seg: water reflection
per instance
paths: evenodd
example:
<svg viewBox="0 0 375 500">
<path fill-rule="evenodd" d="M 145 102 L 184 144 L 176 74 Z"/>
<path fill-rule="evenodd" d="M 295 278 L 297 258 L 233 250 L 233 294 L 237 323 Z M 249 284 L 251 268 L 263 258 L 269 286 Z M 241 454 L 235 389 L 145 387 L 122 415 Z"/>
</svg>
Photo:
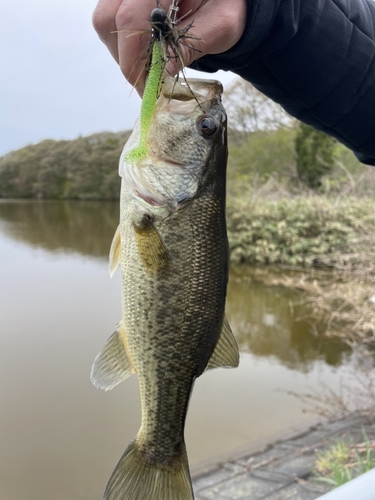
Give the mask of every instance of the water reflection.
<svg viewBox="0 0 375 500">
<path fill-rule="evenodd" d="M 119 204 L 115 202 L 67 201 L 32 201 L 27 200 L 14 202 L 0 201 L 0 223 L 5 234 L 15 239 L 20 240 L 30 245 L 43 248 L 52 251 L 77 252 L 81 254 L 99 257 L 107 257 L 110 245 L 119 220 Z"/>
<path fill-rule="evenodd" d="M 232 269 L 227 300 L 227 314 L 242 352 L 251 352 L 258 356 L 276 356 L 285 366 L 303 371 L 308 371 L 315 360 L 321 359 L 330 365 L 336 366 L 345 361 L 350 349 L 341 342 L 318 333 L 314 327 L 305 321 L 296 321 L 303 313 L 303 308 L 294 305 L 292 312 L 291 304 L 299 299 L 296 292 L 280 287 L 268 287 L 251 279 L 251 274 L 245 269 Z M 247 275 L 248 279 L 243 278 Z"/>
</svg>

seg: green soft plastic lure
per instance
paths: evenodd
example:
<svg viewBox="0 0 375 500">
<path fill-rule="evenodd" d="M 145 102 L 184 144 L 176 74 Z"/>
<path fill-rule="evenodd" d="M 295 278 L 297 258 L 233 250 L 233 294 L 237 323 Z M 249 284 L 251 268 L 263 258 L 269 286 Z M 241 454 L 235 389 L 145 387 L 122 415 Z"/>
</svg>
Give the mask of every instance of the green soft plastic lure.
<svg viewBox="0 0 375 500">
<path fill-rule="evenodd" d="M 166 59 L 163 48 L 160 41 L 155 41 L 153 45 L 151 65 L 148 75 L 142 100 L 140 114 L 140 138 L 139 145 L 125 154 L 124 161 L 135 162 L 145 157 L 147 153 L 146 146 L 146 139 L 157 100 L 159 96 L 162 84 L 164 71 L 166 63 Z"/>
</svg>

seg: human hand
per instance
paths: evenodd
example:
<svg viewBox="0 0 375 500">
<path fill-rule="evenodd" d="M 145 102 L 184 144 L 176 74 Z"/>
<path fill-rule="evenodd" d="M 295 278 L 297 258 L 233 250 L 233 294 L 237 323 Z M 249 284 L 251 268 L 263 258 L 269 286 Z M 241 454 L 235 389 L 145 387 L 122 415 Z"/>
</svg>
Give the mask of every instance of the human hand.
<svg viewBox="0 0 375 500">
<path fill-rule="evenodd" d="M 145 70 L 146 48 L 150 35 L 141 31 L 150 30 L 150 13 L 156 6 L 156 0 L 99 0 L 93 15 L 93 25 L 99 36 L 119 65 L 125 77 L 136 89 L 142 97 L 146 78 Z M 194 38 L 186 40 L 196 51 L 181 44 L 181 54 L 184 66 L 188 66 L 195 60 L 205 55 L 222 53 L 230 49 L 240 38 L 245 28 L 246 10 L 246 0 L 180 0 L 177 19 L 181 18 L 186 15 L 178 25 L 180 29 L 193 22 L 193 26 L 189 32 Z M 177 73 L 179 69 L 175 61 L 170 60 L 167 65 L 167 72 L 173 75 Z M 163 7 L 167 13 L 171 0 L 165 0 Z"/>
</svg>

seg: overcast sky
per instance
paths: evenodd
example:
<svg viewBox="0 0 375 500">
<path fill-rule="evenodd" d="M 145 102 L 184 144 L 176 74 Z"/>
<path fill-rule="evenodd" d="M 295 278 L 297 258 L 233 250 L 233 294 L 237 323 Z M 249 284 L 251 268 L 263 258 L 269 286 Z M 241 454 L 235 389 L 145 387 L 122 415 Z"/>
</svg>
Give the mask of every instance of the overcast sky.
<svg viewBox="0 0 375 500">
<path fill-rule="evenodd" d="M 131 129 L 140 110 L 140 99 L 126 82 L 118 67 L 96 35 L 91 23 L 91 16 L 97 0 L 4 0 L 0 8 L 0 151 L 0 155 L 46 138 L 69 139 L 105 130 L 116 131 Z M 233 80 L 234 74 L 219 72 L 215 76 L 225 84 Z M 205 73 L 197 73 L 201 78 Z"/>
</svg>

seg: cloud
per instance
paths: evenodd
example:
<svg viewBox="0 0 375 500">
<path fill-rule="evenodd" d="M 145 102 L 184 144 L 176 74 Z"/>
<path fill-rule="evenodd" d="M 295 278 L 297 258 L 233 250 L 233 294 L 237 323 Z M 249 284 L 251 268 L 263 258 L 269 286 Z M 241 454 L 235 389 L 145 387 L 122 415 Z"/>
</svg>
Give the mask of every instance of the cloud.
<svg viewBox="0 0 375 500">
<path fill-rule="evenodd" d="M 105 130 L 115 131 L 131 129 L 140 110 L 140 99 L 123 77 L 117 65 L 97 36 L 91 24 L 91 16 L 96 4 L 96 0 L 32 0 L 20 0 L 16 2 L 6 2 L 2 9 L 0 24 L 0 43 L 3 49 L 0 55 L 0 69 L 2 77 L 0 81 L 1 111 L 0 134 L 0 155 L 28 144 L 37 142 L 46 138 L 69 139 Z"/>
</svg>

